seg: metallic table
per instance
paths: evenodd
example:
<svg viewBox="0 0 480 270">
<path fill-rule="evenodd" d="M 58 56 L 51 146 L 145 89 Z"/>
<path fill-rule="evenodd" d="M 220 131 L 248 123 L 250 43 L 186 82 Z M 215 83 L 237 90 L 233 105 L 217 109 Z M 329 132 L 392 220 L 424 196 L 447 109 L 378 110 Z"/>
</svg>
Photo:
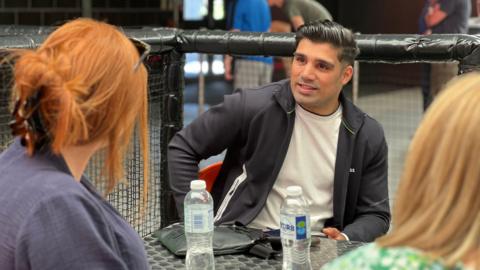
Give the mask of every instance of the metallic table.
<svg viewBox="0 0 480 270">
<path fill-rule="evenodd" d="M 281 269 L 282 261 L 281 257 L 273 259 L 262 259 L 251 255 L 238 254 L 234 255 L 229 255 L 215 256 L 215 270 L 237 269 L 244 270 L 256 270 Z M 365 244 L 360 242 L 336 241 L 321 237 L 320 246 L 311 247 L 311 257 L 312 269 L 318 269 L 324 264 L 349 251 Z M 174 270 L 185 269 L 185 262 L 184 258 L 177 257 L 171 253 L 159 243 L 157 239 L 147 236 L 144 240 L 147 253 L 149 258 L 149 262 L 153 270 L 161 269 L 170 270 Z"/>
</svg>

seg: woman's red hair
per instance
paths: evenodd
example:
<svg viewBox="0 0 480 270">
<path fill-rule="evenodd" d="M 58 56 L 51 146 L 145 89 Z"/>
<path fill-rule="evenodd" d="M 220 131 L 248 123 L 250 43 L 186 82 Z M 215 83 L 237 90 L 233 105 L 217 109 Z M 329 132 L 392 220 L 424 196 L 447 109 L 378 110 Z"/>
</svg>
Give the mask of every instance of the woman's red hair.
<svg viewBox="0 0 480 270">
<path fill-rule="evenodd" d="M 112 25 L 89 19 L 82 18 L 66 23 L 50 35 L 36 51 L 22 52 L 15 66 L 15 76 L 14 97 L 22 104 L 27 102 L 32 96 L 37 96 L 38 111 L 48 138 L 49 145 L 54 153 L 60 153 L 63 147 L 71 145 L 79 145 L 95 142 L 105 143 L 105 170 L 107 174 L 107 192 L 111 191 L 124 175 L 124 160 L 131 141 L 132 132 L 137 122 L 143 151 L 144 183 L 144 201 L 148 186 L 148 140 L 147 71 L 142 64 L 137 70 L 132 69 L 139 59 L 137 50 L 127 37 Z M 29 154 L 34 154 L 36 148 L 35 133 L 24 137 Z"/>
</svg>

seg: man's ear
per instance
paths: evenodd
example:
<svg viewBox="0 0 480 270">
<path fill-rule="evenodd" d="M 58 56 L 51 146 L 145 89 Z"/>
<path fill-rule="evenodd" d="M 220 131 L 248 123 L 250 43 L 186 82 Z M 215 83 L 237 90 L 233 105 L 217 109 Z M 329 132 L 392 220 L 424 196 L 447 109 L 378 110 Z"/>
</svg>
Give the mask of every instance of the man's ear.
<svg viewBox="0 0 480 270">
<path fill-rule="evenodd" d="M 342 85 L 346 85 L 351 79 L 353 75 L 353 67 L 350 65 L 346 65 L 346 66 L 343 71 L 341 81 L 342 81 Z"/>
</svg>

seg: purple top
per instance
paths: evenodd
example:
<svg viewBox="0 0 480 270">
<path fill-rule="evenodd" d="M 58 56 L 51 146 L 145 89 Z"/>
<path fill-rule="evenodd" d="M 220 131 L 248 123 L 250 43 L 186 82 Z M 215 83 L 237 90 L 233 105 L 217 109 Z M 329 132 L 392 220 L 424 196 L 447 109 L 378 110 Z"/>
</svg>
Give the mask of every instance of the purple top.
<svg viewBox="0 0 480 270">
<path fill-rule="evenodd" d="M 29 157 L 19 141 L 15 140 L 13 144 L 0 155 L 0 265 L 2 270 L 51 269 L 149 269 L 143 242 L 139 236 L 109 203 L 103 199 L 86 178 L 82 177 L 81 182 L 75 181 L 62 157 L 55 155 L 49 151 L 38 151 L 33 157 Z"/>
</svg>

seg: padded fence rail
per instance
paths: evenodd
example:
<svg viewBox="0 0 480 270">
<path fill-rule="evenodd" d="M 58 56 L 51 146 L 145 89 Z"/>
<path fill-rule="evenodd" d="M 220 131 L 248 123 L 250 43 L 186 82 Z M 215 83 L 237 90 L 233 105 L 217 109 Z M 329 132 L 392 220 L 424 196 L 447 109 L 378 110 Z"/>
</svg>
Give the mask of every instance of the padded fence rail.
<svg viewBox="0 0 480 270">
<path fill-rule="evenodd" d="M 295 36 L 290 33 L 258 33 L 215 31 L 185 31 L 177 29 L 149 28 L 141 29 L 125 29 L 126 34 L 142 40 L 153 46 L 153 52 L 146 61 L 149 68 L 150 135 L 151 177 L 147 212 L 141 222 L 138 206 L 135 202 L 140 195 L 142 188 L 142 162 L 137 139 L 133 138 L 134 150 L 128 158 L 128 172 L 126 182 L 108 196 L 109 201 L 127 218 L 142 236 L 148 235 L 157 229 L 176 221 L 175 207 L 168 189 L 168 178 L 166 158 L 166 151 L 168 142 L 175 132 L 182 128 L 183 116 L 183 96 L 184 80 L 183 76 L 184 52 L 196 52 L 218 54 L 229 54 L 291 56 L 295 48 Z M 480 40 L 477 36 L 461 35 L 432 35 L 428 36 L 410 35 L 356 35 L 361 52 L 357 60 L 366 62 L 401 63 L 443 61 L 459 61 L 460 73 L 479 69 L 480 57 Z M 0 48 L 36 48 L 54 28 L 25 28 L 0 26 Z M 8 107 L 11 84 L 12 65 L 4 62 L 0 67 L 0 146 L 4 149 L 12 140 L 8 126 L 10 118 Z M 87 173 L 100 190 L 104 190 L 102 183 L 102 156 L 97 156 L 89 165 Z"/>
</svg>

